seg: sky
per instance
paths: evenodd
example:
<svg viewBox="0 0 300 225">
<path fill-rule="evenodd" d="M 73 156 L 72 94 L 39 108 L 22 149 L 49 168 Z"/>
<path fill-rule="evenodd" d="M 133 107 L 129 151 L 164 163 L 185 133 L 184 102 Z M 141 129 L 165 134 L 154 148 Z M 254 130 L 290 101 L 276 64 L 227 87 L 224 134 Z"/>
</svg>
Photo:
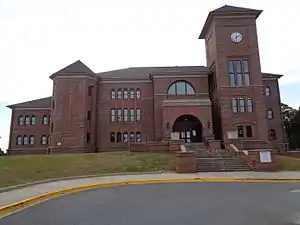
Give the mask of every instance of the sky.
<svg viewBox="0 0 300 225">
<path fill-rule="evenodd" d="M 10 123 L 10 110 L 5 107 L 6 105 L 49 96 L 52 92 L 52 81 L 48 78 L 52 74 L 79 59 L 95 72 L 124 68 L 134 66 L 175 66 L 206 65 L 205 48 L 204 41 L 197 39 L 209 12 L 226 4 L 230 5 L 264 10 L 257 22 L 261 63 L 263 72 L 285 74 L 280 80 L 281 96 L 282 102 L 286 103 L 295 108 L 300 107 L 300 101 L 298 97 L 300 93 L 300 66 L 298 54 L 300 50 L 300 31 L 294 24 L 299 18 L 298 11 L 300 4 L 298 0 L 272 1 L 250 0 L 212 0 L 208 1 L 194 0 L 145 0 L 141 1 L 133 0 L 29 0 L 0 0 L 0 25 L 1 29 L 0 42 L 0 137 L 0 148 L 7 149 Z"/>
</svg>

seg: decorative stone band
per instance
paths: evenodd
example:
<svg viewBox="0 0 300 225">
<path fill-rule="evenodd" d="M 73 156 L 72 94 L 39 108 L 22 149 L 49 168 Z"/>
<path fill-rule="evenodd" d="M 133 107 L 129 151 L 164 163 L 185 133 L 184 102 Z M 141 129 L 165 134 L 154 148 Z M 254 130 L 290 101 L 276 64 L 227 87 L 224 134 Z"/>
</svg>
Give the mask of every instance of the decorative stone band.
<svg viewBox="0 0 300 225">
<path fill-rule="evenodd" d="M 206 99 L 167 99 L 163 100 L 162 105 L 163 106 L 174 106 L 172 107 L 181 106 L 211 106 L 211 102 L 209 98 L 204 98 Z"/>
</svg>

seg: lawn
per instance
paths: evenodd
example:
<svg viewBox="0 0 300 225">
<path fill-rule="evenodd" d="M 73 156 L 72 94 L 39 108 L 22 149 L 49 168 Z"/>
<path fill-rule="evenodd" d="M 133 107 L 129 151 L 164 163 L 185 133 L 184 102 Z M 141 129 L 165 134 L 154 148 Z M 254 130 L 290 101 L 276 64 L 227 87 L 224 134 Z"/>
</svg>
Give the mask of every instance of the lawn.
<svg viewBox="0 0 300 225">
<path fill-rule="evenodd" d="M 278 161 L 280 170 L 293 171 L 300 171 L 300 158 L 287 156 L 278 156 Z"/>
<path fill-rule="evenodd" d="M 85 175 L 93 175 L 109 173 L 126 172 L 139 172 L 162 171 L 169 171 L 174 169 L 175 156 L 170 154 L 148 153 L 113 152 L 108 153 L 86 154 L 47 155 L 39 156 L 4 156 L 0 157 L 0 187 L 3 187 L 20 184 L 29 182 L 61 177 Z"/>
</svg>

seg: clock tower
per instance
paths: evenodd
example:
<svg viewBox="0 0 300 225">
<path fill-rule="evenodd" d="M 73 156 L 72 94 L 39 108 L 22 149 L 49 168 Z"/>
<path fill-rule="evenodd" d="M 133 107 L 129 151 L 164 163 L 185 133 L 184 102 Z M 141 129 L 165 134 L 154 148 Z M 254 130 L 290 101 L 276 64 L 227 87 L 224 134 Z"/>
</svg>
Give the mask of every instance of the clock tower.
<svg viewBox="0 0 300 225">
<path fill-rule="evenodd" d="M 198 39 L 205 39 L 207 63 L 207 67 L 213 72 L 210 78 L 210 85 L 212 101 L 212 110 L 215 118 L 214 125 L 216 137 L 224 140 L 228 140 L 228 132 L 237 131 L 239 139 L 252 142 L 259 141 L 268 143 L 268 135 L 267 114 L 264 102 L 263 84 L 260 61 L 257 35 L 256 20 L 263 11 L 259 10 L 236 7 L 226 5 L 222 7 L 210 12 Z"/>
</svg>

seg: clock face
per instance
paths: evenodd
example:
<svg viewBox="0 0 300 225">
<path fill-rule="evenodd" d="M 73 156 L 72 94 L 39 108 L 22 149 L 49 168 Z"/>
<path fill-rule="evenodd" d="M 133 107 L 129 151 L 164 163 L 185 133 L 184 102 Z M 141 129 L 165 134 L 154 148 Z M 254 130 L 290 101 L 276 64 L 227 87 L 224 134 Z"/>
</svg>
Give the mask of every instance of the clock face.
<svg viewBox="0 0 300 225">
<path fill-rule="evenodd" d="M 243 39 L 243 37 L 241 33 L 237 32 L 233 32 L 231 35 L 231 40 L 235 43 L 240 43 Z"/>
</svg>

